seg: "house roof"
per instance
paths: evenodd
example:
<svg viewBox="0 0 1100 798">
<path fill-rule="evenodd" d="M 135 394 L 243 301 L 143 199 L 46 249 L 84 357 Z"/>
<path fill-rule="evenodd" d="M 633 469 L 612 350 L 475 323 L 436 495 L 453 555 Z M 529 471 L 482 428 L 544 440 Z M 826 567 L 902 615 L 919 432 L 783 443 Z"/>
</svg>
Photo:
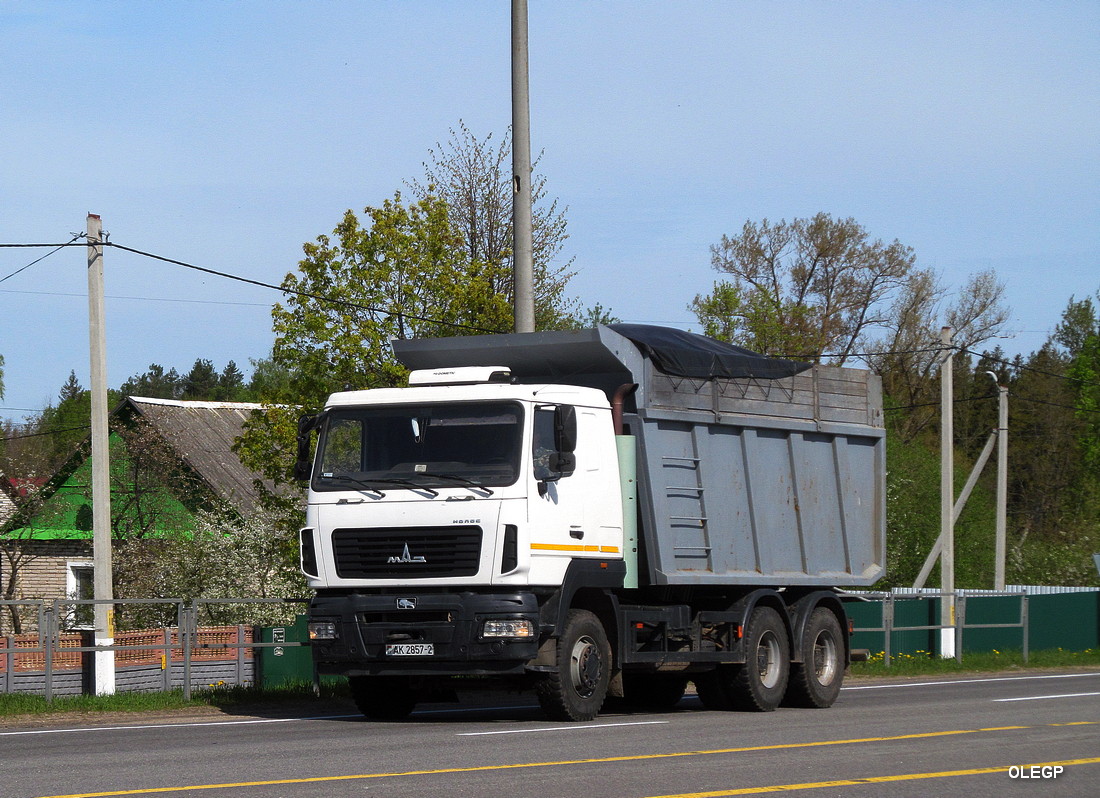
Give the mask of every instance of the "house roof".
<svg viewBox="0 0 1100 798">
<path fill-rule="evenodd" d="M 111 413 L 112 420 L 126 425 L 128 419 L 141 418 L 172 453 L 205 487 L 211 497 L 223 502 L 242 516 L 248 516 L 258 507 L 260 495 L 254 484 L 261 476 L 243 466 L 232 448 L 251 412 L 263 408 L 261 404 L 171 400 L 127 396 Z M 35 529 L 32 537 L 88 537 L 88 530 L 76 526 L 73 514 L 88 500 L 78 487 L 76 495 L 66 487 L 68 481 L 89 458 L 90 442 L 89 436 L 43 486 L 46 499 L 68 493 L 77 496 L 61 526 Z M 5 518 L 0 506 L 0 526 L 7 527 L 26 523 L 28 518 L 17 518 L 18 508 Z M 9 498 L 14 499 L 20 486 L 11 484 L 18 480 L 3 480 Z M 269 490 L 273 488 L 272 482 L 262 480 Z"/>
<path fill-rule="evenodd" d="M 175 400 L 129 397 L 115 411 L 116 416 L 128 409 L 143 418 L 173 449 L 178 457 L 196 474 L 205 481 L 216 495 L 243 515 L 249 514 L 257 506 L 258 494 L 253 482 L 260 476 L 245 467 L 232 449 L 233 442 L 242 432 L 244 423 L 253 410 L 263 409 L 261 404 Z"/>
</svg>

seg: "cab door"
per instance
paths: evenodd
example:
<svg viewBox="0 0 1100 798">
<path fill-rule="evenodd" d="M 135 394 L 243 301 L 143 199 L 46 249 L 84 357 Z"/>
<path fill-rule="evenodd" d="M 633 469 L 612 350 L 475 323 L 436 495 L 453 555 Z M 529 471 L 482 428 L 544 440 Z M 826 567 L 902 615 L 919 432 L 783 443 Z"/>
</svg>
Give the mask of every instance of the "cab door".
<svg viewBox="0 0 1100 798">
<path fill-rule="evenodd" d="M 542 573 L 550 581 L 558 579 L 572 558 L 619 558 L 622 554 L 615 533 L 622 530 L 607 529 L 608 508 L 614 513 L 620 505 L 616 482 L 610 482 L 606 459 L 601 451 L 604 437 L 596 433 L 601 420 L 609 425 L 609 419 L 601 419 L 596 410 L 558 405 L 539 405 L 534 408 L 531 456 L 528 475 L 530 503 L 529 515 L 533 582 Z"/>
</svg>

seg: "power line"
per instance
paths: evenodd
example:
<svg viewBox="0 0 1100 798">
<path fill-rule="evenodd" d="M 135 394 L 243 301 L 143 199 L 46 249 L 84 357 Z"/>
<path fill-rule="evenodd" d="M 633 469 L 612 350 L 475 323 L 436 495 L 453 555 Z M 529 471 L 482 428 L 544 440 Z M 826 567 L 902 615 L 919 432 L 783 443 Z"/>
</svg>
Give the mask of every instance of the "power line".
<svg viewBox="0 0 1100 798">
<path fill-rule="evenodd" d="M 1027 371 L 1068 381 L 1077 383 L 1082 387 L 1100 387 L 1100 383 L 1094 383 L 1086 382 L 1082 379 L 1040 369 L 1022 364 L 1018 364 L 999 358 L 994 357 L 986 353 L 979 353 L 965 349 L 960 349 L 961 352 L 983 359 L 997 363 L 1019 371 Z"/>
<path fill-rule="evenodd" d="M 883 412 L 895 412 L 904 410 L 908 410 L 926 407 L 938 407 L 942 404 L 939 400 L 933 402 L 921 403 L 904 406 L 883 407 Z M 958 398 L 953 400 L 955 404 L 969 402 L 984 401 L 997 398 L 995 394 L 986 396 Z"/>
<path fill-rule="evenodd" d="M 108 246 L 142 256 L 205 273 L 285 293 L 305 297 L 346 307 L 393 316 L 397 316 L 438 325 L 486 333 L 498 333 L 501 331 L 455 322 L 449 322 L 408 313 L 355 303 L 345 300 L 337 299 L 309 292 L 291 289 L 215 270 L 128 247 L 112 242 L 104 242 L 104 246 Z"/>
<path fill-rule="evenodd" d="M 450 322 L 409 313 L 356 303 L 309 292 L 292 289 L 204 267 L 129 247 L 111 241 L 102 241 L 101 246 L 111 247 L 148 258 L 236 281 L 288 294 L 297 295 L 340 306 L 391 316 L 399 316 L 409 319 L 452 328 L 491 334 L 500 333 L 501 331 L 458 322 Z M 55 251 L 73 245 L 73 241 L 85 234 L 77 234 L 73 240 L 64 244 L 0 244 L 0 248 L 56 247 Z M 10 277 L 29 267 L 32 263 L 13 273 Z"/>
<path fill-rule="evenodd" d="M 223 305 L 270 308 L 267 304 L 258 302 L 252 303 L 208 300 L 130 296 L 112 295 L 106 295 L 105 299 L 162 302 Z M 86 294 L 78 293 L 35 291 L 0 289 L 0 293 L 20 294 L 82 298 L 86 298 Z"/>
<path fill-rule="evenodd" d="M 1072 411 L 1079 413 L 1100 413 L 1100 409 L 1080 408 L 1031 397 L 1022 396 L 1012 393 L 1011 396 L 1018 401 L 1022 401 L 1035 404 L 1039 404 Z"/>
<path fill-rule="evenodd" d="M 1 245 L 7 247 L 27 247 L 56 246 L 53 250 L 0 279 L 0 283 L 4 282 L 54 254 L 62 249 L 71 245 L 78 239 L 84 236 L 84 233 L 73 234 L 73 238 L 68 243 L 57 245 L 42 245 L 32 244 L 20 245 L 16 244 L 8 245 Z"/>
<path fill-rule="evenodd" d="M 42 432 L 11 436 L 3 439 L 8 441 L 62 434 L 69 432 L 90 430 L 90 425 L 77 426 L 79 427 L 66 428 Z"/>
</svg>

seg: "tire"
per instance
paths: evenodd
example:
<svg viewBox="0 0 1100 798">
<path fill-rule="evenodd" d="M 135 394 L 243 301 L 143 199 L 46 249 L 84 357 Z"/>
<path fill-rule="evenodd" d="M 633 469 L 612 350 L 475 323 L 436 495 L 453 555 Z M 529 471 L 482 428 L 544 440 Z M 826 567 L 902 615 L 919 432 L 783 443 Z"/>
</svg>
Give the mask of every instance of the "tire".
<svg viewBox="0 0 1100 798">
<path fill-rule="evenodd" d="M 842 685 L 844 673 L 844 641 L 840 624 L 835 614 L 826 608 L 818 607 L 812 613 L 806 624 L 802 637 L 802 651 L 804 662 L 792 663 L 790 680 L 784 705 L 814 708 L 826 708 L 832 705 L 838 696 Z"/>
<path fill-rule="evenodd" d="M 630 707 L 651 712 L 664 712 L 673 710 L 684 695 L 688 681 L 686 677 L 668 674 L 627 672 L 623 674 L 625 703 Z"/>
<path fill-rule="evenodd" d="M 758 606 L 753 610 L 745 632 L 746 661 L 733 675 L 732 698 L 737 708 L 763 712 L 775 710 L 780 704 L 786 692 L 790 673 L 790 653 L 789 638 L 784 624 L 777 610 L 766 606 Z"/>
<path fill-rule="evenodd" d="M 373 720 L 400 720 L 409 716 L 416 704 L 416 695 L 407 679 L 402 677 L 380 677 L 359 676 L 348 678 L 354 703 L 363 715 Z"/>
<path fill-rule="evenodd" d="M 789 637 L 781 617 L 774 608 L 759 605 L 753 610 L 743 636 L 746 658 L 743 664 L 720 665 L 696 679 L 697 692 L 705 707 L 714 710 L 744 710 L 765 712 L 775 710 L 783 700 L 790 675 L 790 658 Z"/>
<path fill-rule="evenodd" d="M 563 632 L 557 642 L 555 671 L 545 675 L 536 683 L 536 692 L 541 706 L 549 719 L 564 721 L 589 721 L 597 716 L 606 698 L 611 675 L 612 661 L 611 648 L 602 624 L 594 614 L 587 610 L 569 610 Z"/>
</svg>

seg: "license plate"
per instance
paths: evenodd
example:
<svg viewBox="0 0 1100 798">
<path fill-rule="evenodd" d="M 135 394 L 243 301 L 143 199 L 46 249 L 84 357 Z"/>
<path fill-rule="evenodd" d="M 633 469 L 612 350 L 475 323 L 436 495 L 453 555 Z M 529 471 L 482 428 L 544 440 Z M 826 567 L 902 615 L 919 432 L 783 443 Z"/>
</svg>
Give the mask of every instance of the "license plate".
<svg viewBox="0 0 1100 798">
<path fill-rule="evenodd" d="M 417 643 L 415 644 L 386 644 L 385 651 L 386 656 L 411 656 L 415 657 L 424 656 L 434 656 L 434 644 Z"/>
</svg>

